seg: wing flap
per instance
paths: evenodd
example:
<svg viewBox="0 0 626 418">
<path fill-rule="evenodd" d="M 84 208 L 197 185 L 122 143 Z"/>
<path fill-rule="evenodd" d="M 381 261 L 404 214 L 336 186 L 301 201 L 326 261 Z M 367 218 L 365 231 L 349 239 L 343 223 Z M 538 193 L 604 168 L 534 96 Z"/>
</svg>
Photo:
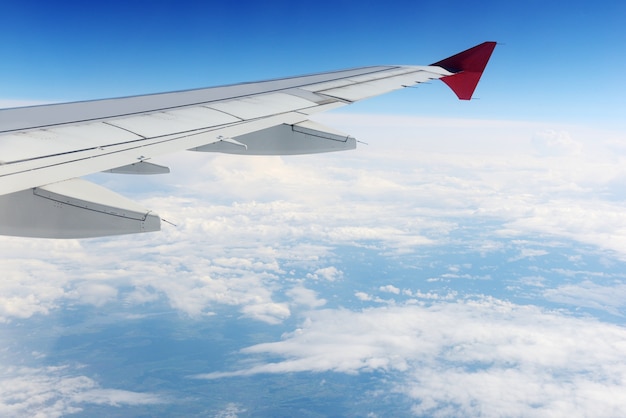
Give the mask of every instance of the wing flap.
<svg viewBox="0 0 626 418">
<path fill-rule="evenodd" d="M 72 179 L 63 182 L 0 196 L 0 234 L 26 237 L 49 238 L 84 238 L 156 231 L 160 230 L 160 218 L 137 204 L 105 188 L 81 179 Z"/>
<path fill-rule="evenodd" d="M 165 174 L 170 172 L 169 167 L 143 161 L 107 170 L 105 172 L 119 174 L 148 175 Z"/>
<path fill-rule="evenodd" d="M 204 146 L 192 149 L 193 151 L 208 152 L 218 152 L 231 154 L 252 155 L 294 155 L 329 152 L 356 149 L 356 140 L 348 135 L 314 122 L 306 121 L 291 125 L 283 124 L 230 139 L 226 139 Z"/>
</svg>

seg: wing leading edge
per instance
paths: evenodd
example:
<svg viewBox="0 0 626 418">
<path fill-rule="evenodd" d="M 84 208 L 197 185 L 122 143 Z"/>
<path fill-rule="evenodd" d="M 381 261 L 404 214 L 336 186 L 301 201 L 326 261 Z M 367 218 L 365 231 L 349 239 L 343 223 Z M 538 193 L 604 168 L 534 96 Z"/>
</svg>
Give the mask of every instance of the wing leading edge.
<svg viewBox="0 0 626 418">
<path fill-rule="evenodd" d="M 353 102 L 435 79 L 443 80 L 461 100 L 470 100 L 495 46 L 495 42 L 486 42 L 428 66 L 375 66 L 244 84 L 131 97 L 0 110 L 0 235 L 54 238 L 81 238 L 160 230 L 160 220 L 158 216 L 123 197 L 77 177 L 101 171 L 129 174 L 153 174 L 169 172 L 167 168 L 146 161 L 160 155 L 183 150 L 259 155 L 291 155 L 354 149 L 357 143 L 353 137 L 309 121 L 310 115 L 347 105 Z"/>
</svg>

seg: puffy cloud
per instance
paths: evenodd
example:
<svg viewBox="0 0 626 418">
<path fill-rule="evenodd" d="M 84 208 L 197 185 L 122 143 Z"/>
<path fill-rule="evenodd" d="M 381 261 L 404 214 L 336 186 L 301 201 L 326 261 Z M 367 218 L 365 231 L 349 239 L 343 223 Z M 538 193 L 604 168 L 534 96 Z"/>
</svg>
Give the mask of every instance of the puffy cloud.
<svg viewBox="0 0 626 418">
<path fill-rule="evenodd" d="M 289 317 L 291 313 L 288 304 L 282 303 L 264 302 L 266 303 L 251 304 L 247 304 L 242 307 L 242 311 L 246 316 L 265 322 L 272 324 L 276 324 Z"/>
<path fill-rule="evenodd" d="M 400 294 L 400 289 L 392 285 L 390 285 L 380 286 L 379 290 L 383 292 L 392 293 L 397 295 Z"/>
<path fill-rule="evenodd" d="M 61 300 L 67 297 L 66 287 L 70 281 L 64 270 L 64 266 L 57 263 L 55 257 L 64 257 L 65 250 L 72 251 L 76 250 L 76 246 L 64 244 L 45 246 L 39 240 L 29 246 L 26 239 L 0 238 L 0 252 L 4 255 L 0 262 L 0 267 L 2 280 L 0 280 L 0 322 L 7 322 L 13 318 L 28 318 L 36 314 L 48 314 L 50 310 L 56 308 Z"/>
<path fill-rule="evenodd" d="M 372 300 L 372 296 L 364 292 L 358 291 L 359 292 L 355 292 L 355 297 L 360 300 L 363 301 L 370 301 Z"/>
<path fill-rule="evenodd" d="M 331 282 L 342 278 L 343 272 L 339 270 L 333 266 L 329 266 L 331 267 L 319 268 L 313 273 L 308 274 L 307 277 L 316 280 L 323 279 Z"/>
<path fill-rule="evenodd" d="M 318 298 L 316 292 L 310 289 L 308 289 L 302 286 L 296 286 L 286 291 L 286 295 L 292 298 L 295 304 L 305 306 L 310 308 L 314 308 L 323 306 L 326 304 L 326 300 Z"/>
</svg>

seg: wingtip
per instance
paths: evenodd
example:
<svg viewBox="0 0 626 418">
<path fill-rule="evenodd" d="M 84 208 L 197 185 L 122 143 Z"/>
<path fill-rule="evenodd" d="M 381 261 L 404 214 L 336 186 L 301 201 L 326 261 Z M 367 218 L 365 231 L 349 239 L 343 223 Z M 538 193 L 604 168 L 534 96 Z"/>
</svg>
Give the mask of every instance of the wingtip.
<svg viewBox="0 0 626 418">
<path fill-rule="evenodd" d="M 460 100 L 470 100 L 474 92 L 488 62 L 497 43 L 492 41 L 488 41 L 475 46 L 431 65 L 441 67 L 455 74 L 441 78 L 441 80 L 449 86 Z"/>
</svg>

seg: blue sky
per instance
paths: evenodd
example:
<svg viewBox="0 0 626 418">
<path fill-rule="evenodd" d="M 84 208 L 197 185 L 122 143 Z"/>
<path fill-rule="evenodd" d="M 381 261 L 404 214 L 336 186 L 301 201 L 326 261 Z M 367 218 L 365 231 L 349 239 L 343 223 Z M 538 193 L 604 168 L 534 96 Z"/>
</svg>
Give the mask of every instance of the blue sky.
<svg viewBox="0 0 626 418">
<path fill-rule="evenodd" d="M 155 163 L 171 166 L 172 174 L 162 176 L 91 175 L 90 180 L 131 198 L 171 221 L 159 233 L 86 240 L 49 240 L 0 237 L 0 416 L 64 416 L 161 415 L 230 417 L 351 414 L 355 416 L 625 416 L 626 314 L 626 161 L 624 20 L 626 5 L 619 2 L 416 2 L 226 2 L 222 4 L 145 1 L 100 3 L 3 1 L 0 8 L 0 103 L 9 105 L 122 96 L 257 80 L 364 65 L 389 64 L 428 64 L 487 40 L 500 41 L 472 102 L 460 102 L 442 82 L 404 90 L 315 116 L 316 120 L 370 143 L 350 152 L 307 156 L 250 158 L 185 152 L 159 158 Z"/>
<path fill-rule="evenodd" d="M 626 68 L 623 50 L 626 34 L 622 27 L 626 6 L 620 2 L 575 1 L 566 3 L 534 1 L 512 2 L 495 1 L 434 3 L 401 1 L 384 4 L 377 2 L 242 2 L 236 3 L 148 1 L 96 3 L 7 1 L 2 3 L 0 95 L 4 99 L 62 101 L 138 94 L 255 80 L 371 64 L 427 64 L 489 39 L 502 43 L 488 68 L 487 79 L 476 94 L 482 101 L 471 108 L 488 118 L 572 121 L 620 126 L 626 91 L 621 76 Z M 473 110 L 450 99 L 442 84 L 388 99 L 384 109 L 391 113 L 452 115 L 473 114 Z"/>
</svg>

